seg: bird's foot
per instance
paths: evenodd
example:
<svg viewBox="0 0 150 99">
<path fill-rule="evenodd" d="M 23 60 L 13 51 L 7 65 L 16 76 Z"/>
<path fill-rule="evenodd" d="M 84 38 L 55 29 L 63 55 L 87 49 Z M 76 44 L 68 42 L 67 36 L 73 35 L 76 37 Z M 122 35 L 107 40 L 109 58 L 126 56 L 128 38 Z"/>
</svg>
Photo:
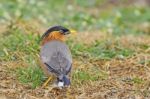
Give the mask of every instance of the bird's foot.
<svg viewBox="0 0 150 99">
<path fill-rule="evenodd" d="M 44 85 L 43 83 L 42 88 L 45 88 L 47 85 L 52 79 L 51 75 L 46 81 L 45 83 L 44 81 Z"/>
</svg>

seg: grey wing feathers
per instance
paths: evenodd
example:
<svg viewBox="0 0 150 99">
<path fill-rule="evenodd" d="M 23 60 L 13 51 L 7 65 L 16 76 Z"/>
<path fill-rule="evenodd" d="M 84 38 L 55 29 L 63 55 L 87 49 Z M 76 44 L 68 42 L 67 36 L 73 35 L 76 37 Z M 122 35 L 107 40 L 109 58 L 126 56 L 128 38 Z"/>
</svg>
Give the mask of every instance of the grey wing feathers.
<svg viewBox="0 0 150 99">
<path fill-rule="evenodd" d="M 46 65 L 51 73 L 52 72 L 55 71 L 53 70 L 57 71 L 57 75 L 58 73 L 61 74 L 68 74 L 69 70 L 70 71 L 72 63 L 72 59 L 70 51 L 66 44 L 60 41 L 53 41 L 49 42 L 42 46 L 40 55 L 43 62 L 44 63 L 48 64 Z M 50 69 L 52 68 L 55 70 Z"/>
</svg>

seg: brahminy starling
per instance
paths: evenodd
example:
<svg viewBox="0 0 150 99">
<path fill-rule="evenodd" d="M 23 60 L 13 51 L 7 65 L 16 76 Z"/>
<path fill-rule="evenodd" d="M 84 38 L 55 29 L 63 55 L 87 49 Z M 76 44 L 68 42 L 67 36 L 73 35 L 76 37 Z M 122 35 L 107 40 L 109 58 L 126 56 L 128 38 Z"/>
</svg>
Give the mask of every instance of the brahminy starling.
<svg viewBox="0 0 150 99">
<path fill-rule="evenodd" d="M 49 77 L 49 79 L 45 82 L 43 86 L 46 86 L 49 81 L 51 80 L 51 76 L 54 75 L 57 79 L 57 86 L 59 87 L 63 87 L 68 86 L 70 85 L 70 81 L 69 76 L 68 76 L 71 70 L 72 66 L 72 58 L 71 53 L 68 47 L 65 42 L 66 35 L 70 34 L 71 32 L 70 30 L 62 26 L 54 26 L 50 28 L 42 35 L 41 40 L 41 46 L 40 55 L 41 61 L 43 65 L 41 65 L 41 66 L 44 71 Z"/>
</svg>

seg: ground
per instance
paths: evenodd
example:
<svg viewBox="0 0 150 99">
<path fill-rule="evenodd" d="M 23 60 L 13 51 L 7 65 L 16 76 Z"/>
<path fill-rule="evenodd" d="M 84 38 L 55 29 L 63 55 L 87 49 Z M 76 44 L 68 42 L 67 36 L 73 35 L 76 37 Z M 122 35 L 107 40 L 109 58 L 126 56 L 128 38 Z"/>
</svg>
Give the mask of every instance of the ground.
<svg viewBox="0 0 150 99">
<path fill-rule="evenodd" d="M 90 55 L 86 52 L 73 52 L 79 55 L 74 56 L 72 75 L 71 74 L 72 83 L 71 87 L 67 89 L 61 90 L 55 89 L 51 89 L 50 84 L 48 88 L 43 89 L 39 85 L 36 89 L 32 88 L 30 84 L 23 84 L 18 81 L 17 74 L 13 72 L 17 67 L 11 67 L 20 63 L 17 61 L 5 62 L 1 62 L 0 72 L 1 74 L 0 93 L 1 93 L 0 97 L 3 98 L 14 99 L 18 98 L 19 99 L 24 98 L 29 99 L 52 98 L 57 97 L 61 99 L 63 98 L 72 99 L 81 99 L 85 98 L 94 99 L 146 99 L 150 98 L 150 83 L 149 79 L 150 75 L 150 50 L 148 45 L 150 41 L 149 36 L 138 36 L 128 35 L 117 38 L 111 35 L 100 32 L 95 32 L 96 36 L 94 38 L 94 34 L 89 40 L 85 39 L 91 35 L 87 32 L 85 33 L 81 33 L 85 36 L 81 36 L 77 39 L 69 42 L 79 42 L 81 38 L 86 47 L 97 46 L 99 45 L 102 46 L 101 44 L 97 44 L 97 39 L 102 38 L 98 41 L 103 41 L 105 42 L 104 46 L 109 48 L 104 49 L 108 49 L 110 50 L 115 48 L 116 52 L 121 54 L 116 55 L 111 59 L 102 59 L 95 56 Z M 133 50 L 130 52 L 125 50 L 127 49 Z M 123 48 L 123 52 L 118 51 Z M 73 44 L 74 48 L 73 49 L 77 47 Z M 126 53 L 132 55 L 125 55 Z M 113 57 L 109 56 L 105 58 Z M 110 53 L 114 53 L 113 51 Z"/>
<path fill-rule="evenodd" d="M 80 0 L 66 2 L 66 1 L 59 0 L 54 2 L 49 0 L 45 1 L 40 1 L 35 2 L 35 0 L 25 1 L 18 0 L 10 1 L 5 1 L 1 0 L 0 9 L 0 47 L 0 94 L 0 99 L 150 99 L 150 19 L 149 6 L 141 5 L 133 6 L 130 1 L 121 5 L 115 2 L 115 6 L 112 4 L 103 0 L 95 0 L 81 3 Z M 71 85 L 69 88 L 61 89 L 51 87 L 52 83 L 51 81 L 46 88 L 40 88 L 47 77 L 44 74 L 39 65 L 40 38 L 49 26 L 54 26 L 52 25 L 59 24 L 77 31 L 77 34 L 68 36 L 66 42 L 70 49 L 73 57 L 73 67 L 70 75 L 71 81 Z"/>
</svg>

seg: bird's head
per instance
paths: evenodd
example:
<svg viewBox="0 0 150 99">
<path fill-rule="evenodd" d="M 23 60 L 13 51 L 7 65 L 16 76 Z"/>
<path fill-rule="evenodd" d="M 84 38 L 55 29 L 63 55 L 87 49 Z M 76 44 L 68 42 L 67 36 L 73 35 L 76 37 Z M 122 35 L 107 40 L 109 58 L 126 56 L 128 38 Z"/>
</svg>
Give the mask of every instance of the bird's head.
<svg viewBox="0 0 150 99">
<path fill-rule="evenodd" d="M 43 42 L 46 42 L 50 40 L 59 40 L 64 41 L 65 35 L 67 35 L 71 33 L 75 33 L 75 31 L 74 30 L 70 30 L 62 26 L 54 26 L 50 28 L 42 35 L 42 37 L 41 38 Z"/>
<path fill-rule="evenodd" d="M 66 28 L 62 26 L 54 26 L 50 28 L 42 35 L 42 39 L 46 37 L 54 32 L 61 33 L 59 34 L 65 35 L 70 34 L 70 33 L 69 29 Z"/>
</svg>

